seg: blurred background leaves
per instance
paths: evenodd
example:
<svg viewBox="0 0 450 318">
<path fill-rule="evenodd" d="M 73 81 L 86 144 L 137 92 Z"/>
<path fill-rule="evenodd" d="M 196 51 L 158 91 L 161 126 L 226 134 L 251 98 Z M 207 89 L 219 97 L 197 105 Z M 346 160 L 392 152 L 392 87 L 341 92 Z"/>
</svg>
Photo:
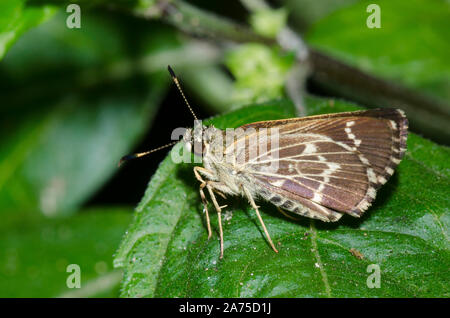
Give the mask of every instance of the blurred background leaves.
<svg viewBox="0 0 450 318">
<path fill-rule="evenodd" d="M 200 119 L 249 104 L 284 97 L 293 100 L 299 115 L 306 105 L 304 92 L 348 99 L 366 107 L 400 107 L 407 111 L 412 130 L 441 144 L 450 144 L 450 108 L 448 101 L 450 88 L 449 35 L 448 21 L 450 17 L 448 1 L 378 1 L 381 8 L 381 29 L 368 29 L 365 25 L 367 1 L 348 0 L 342 1 L 279 0 L 268 3 L 259 0 L 225 1 L 131 0 L 115 1 L 3 0 L 0 5 L 0 212 L 2 219 L 0 258 L 1 296 L 82 296 L 117 296 L 121 272 L 112 269 L 112 255 L 131 219 L 130 213 L 144 193 L 147 183 L 166 153 L 155 153 L 153 157 L 116 169 L 118 159 L 127 152 L 141 151 L 167 143 L 172 128 L 191 125 L 192 119 L 185 109 L 166 72 L 167 64 L 174 66 Z M 65 287 L 66 265 L 80 264 L 86 288 L 74 291 Z M 82 11 L 80 29 L 66 28 L 68 3 L 79 3 Z M 448 157 L 434 163 L 442 171 L 448 171 Z M 431 148 L 425 147 L 414 156 L 426 157 Z M 287 40 L 280 39 L 280 34 L 287 35 Z"/>
<path fill-rule="evenodd" d="M 16 212 L 3 217 L 0 226 L 1 235 L 0 244 L 1 251 L 0 256 L 0 280 L 2 282 L 1 297 L 117 297 L 121 275 L 120 271 L 114 270 L 111 261 L 111 256 L 115 251 L 130 220 L 132 208 L 128 207 L 115 207 L 113 208 L 93 208 L 80 210 L 78 214 L 70 218 L 48 219 L 36 213 Z M 65 270 L 69 264 L 78 264 L 81 269 L 81 289 L 68 289 L 66 283 L 69 273 Z"/>
<path fill-rule="evenodd" d="M 117 81 L 117 73 L 127 72 L 122 68 L 117 71 L 111 64 L 122 62 L 126 57 L 124 38 L 110 21 L 84 17 L 84 33 L 58 27 L 66 22 L 63 15 L 57 15 L 53 20 L 23 37 L 4 61 L 2 93 L 6 107 L 2 108 L 2 150 L 1 154 L 0 207 L 2 211 L 10 209 L 37 209 L 49 215 L 74 211 L 94 193 L 115 170 L 118 158 L 128 151 L 149 125 L 168 83 L 167 78 L 156 72 L 145 77 L 135 75 Z M 17 84 L 20 94 L 13 90 Z"/>
<path fill-rule="evenodd" d="M 2 1 L 0 4 L 0 10 L 1 14 L 0 21 L 0 59 L 2 59 L 7 51 L 16 40 L 27 30 L 36 26 L 50 18 L 56 10 L 50 6 L 44 6 L 36 8 L 26 6 L 26 0 L 11 0 L 9 1 Z"/>
<path fill-rule="evenodd" d="M 365 26 L 365 22 L 370 13 L 362 15 L 371 1 L 361 1 L 338 10 L 311 26 L 306 33 L 306 39 L 312 47 L 364 72 L 384 80 L 395 90 L 387 95 L 383 93 L 382 85 L 378 84 L 368 91 L 359 91 L 339 80 L 326 83 L 316 75 L 316 80 L 323 86 L 340 96 L 373 106 L 381 106 L 394 105 L 407 111 L 414 130 L 447 144 L 450 137 L 447 128 L 441 129 L 443 127 L 450 127 L 450 108 L 448 102 L 450 95 L 450 64 L 448 60 L 450 30 L 447 26 L 450 15 L 449 2 L 413 0 L 407 4 L 403 1 L 380 1 L 381 29 L 371 29 Z M 408 91 L 398 92 L 403 87 Z M 369 94 L 373 89 L 375 94 Z"/>
<path fill-rule="evenodd" d="M 382 20 L 381 28 L 376 31 L 367 27 L 365 22 L 370 13 L 361 16 L 370 2 L 362 1 L 334 12 L 325 18 L 311 26 L 306 35 L 306 39 L 310 45 L 334 56 L 347 63 L 365 71 L 440 98 L 447 101 L 450 97 L 450 64 L 447 60 L 450 45 L 448 41 L 450 37 L 450 30 L 447 26 L 450 10 L 448 3 L 441 1 L 424 2 L 420 0 L 412 0 L 406 5 L 401 1 L 383 1 L 379 3 Z"/>
<path fill-rule="evenodd" d="M 261 44 L 254 43 L 242 45 L 228 53 L 225 63 L 233 75 L 236 80 L 234 86 L 232 102 L 238 105 L 241 105 L 250 102 L 259 102 L 269 100 L 283 95 L 284 87 L 286 80 L 288 71 L 294 62 L 294 58 L 293 54 L 283 54 L 276 48 L 270 48 Z"/>
</svg>

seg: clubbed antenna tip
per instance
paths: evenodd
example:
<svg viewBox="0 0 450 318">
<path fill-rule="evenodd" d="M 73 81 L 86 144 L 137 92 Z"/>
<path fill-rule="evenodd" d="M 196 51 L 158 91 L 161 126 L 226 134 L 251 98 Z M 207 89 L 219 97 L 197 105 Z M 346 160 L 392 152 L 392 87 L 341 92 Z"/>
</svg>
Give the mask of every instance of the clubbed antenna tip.
<svg viewBox="0 0 450 318">
<path fill-rule="evenodd" d="M 142 157 L 154 152 L 171 146 L 176 144 L 179 141 L 174 141 L 170 143 L 151 150 L 144 152 L 127 155 L 123 156 L 120 160 L 118 164 L 119 168 L 125 161 L 129 161 L 129 160 Z"/>
<path fill-rule="evenodd" d="M 177 87 L 185 102 L 187 106 L 194 118 L 194 120 L 197 120 L 197 118 L 193 110 L 184 94 L 179 81 L 170 65 L 168 65 L 168 70 L 173 80 Z"/>
<path fill-rule="evenodd" d="M 118 164 L 118 168 L 119 167 L 126 161 L 128 161 L 132 159 L 136 158 L 136 155 L 132 154 L 134 155 L 126 155 L 121 158 Z"/>
<path fill-rule="evenodd" d="M 168 66 L 168 70 L 172 78 L 176 78 L 176 76 L 173 70 L 169 64 Z"/>
</svg>

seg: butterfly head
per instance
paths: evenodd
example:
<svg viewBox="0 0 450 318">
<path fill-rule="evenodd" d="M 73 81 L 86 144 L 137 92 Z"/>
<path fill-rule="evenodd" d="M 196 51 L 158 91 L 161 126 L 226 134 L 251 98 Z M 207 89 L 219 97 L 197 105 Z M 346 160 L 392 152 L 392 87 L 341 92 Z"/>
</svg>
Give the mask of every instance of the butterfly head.
<svg viewBox="0 0 450 318">
<path fill-rule="evenodd" d="M 186 150 L 200 156 L 205 154 L 208 149 L 209 149 L 221 140 L 222 131 L 213 126 L 197 125 L 192 128 L 186 129 L 186 130 L 183 136 L 183 141 L 185 145 Z"/>
</svg>

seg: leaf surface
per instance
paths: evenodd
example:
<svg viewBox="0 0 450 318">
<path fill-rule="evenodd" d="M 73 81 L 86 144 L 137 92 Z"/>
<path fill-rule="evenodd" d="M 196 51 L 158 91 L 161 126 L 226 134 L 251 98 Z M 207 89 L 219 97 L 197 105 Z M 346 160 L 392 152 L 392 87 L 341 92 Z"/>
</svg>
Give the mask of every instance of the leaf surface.
<svg viewBox="0 0 450 318">
<path fill-rule="evenodd" d="M 0 262 L 1 266 L 0 277 L 2 284 L 0 291 L 0 297 L 117 297 L 122 272 L 112 268 L 112 256 L 117 245 L 131 218 L 131 208 L 125 207 L 97 207 L 84 210 L 79 214 L 67 218 L 49 219 L 32 211 L 20 212 L 3 216 L 0 226 Z M 79 265 L 81 289 L 70 289 L 66 283 L 73 270 L 67 273 L 67 267 L 71 264 Z"/>
<path fill-rule="evenodd" d="M 8 50 L 19 37 L 26 31 L 31 28 L 36 26 L 50 18 L 56 11 L 56 8 L 49 6 L 30 7 L 26 5 L 26 0 L 4 0 L 0 2 L 0 60 L 3 58 Z"/>
</svg>

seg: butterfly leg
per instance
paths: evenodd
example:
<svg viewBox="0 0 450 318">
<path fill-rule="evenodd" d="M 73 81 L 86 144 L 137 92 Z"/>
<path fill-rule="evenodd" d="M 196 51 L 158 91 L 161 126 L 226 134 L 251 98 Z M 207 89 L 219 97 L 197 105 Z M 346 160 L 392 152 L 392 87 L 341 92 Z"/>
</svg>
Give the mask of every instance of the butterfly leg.
<svg viewBox="0 0 450 318">
<path fill-rule="evenodd" d="M 207 206 L 207 200 L 203 191 L 203 189 L 206 184 L 207 183 L 202 183 L 199 190 L 202 201 L 204 207 L 204 211 L 206 216 L 207 227 L 208 233 L 208 240 L 211 238 L 212 234 L 210 221 L 209 214 Z"/>
<path fill-rule="evenodd" d="M 258 218 L 262 226 L 266 236 L 273 250 L 277 253 L 279 253 L 278 252 L 274 245 L 266 227 L 259 212 L 258 206 L 256 205 L 252 196 L 248 189 L 247 190 L 244 186 L 244 191 L 251 205 L 255 210 Z"/>
<path fill-rule="evenodd" d="M 278 211 L 286 217 L 288 218 L 296 221 L 301 220 L 301 218 L 297 218 L 292 216 L 287 213 L 282 209 L 279 207 L 277 207 Z"/>
<path fill-rule="evenodd" d="M 201 182 L 205 182 L 202 177 L 201 175 L 202 175 L 210 179 L 214 178 L 212 172 L 207 169 L 204 168 L 199 166 L 195 166 L 193 169 L 195 175 L 198 181 L 199 180 Z"/>
<path fill-rule="evenodd" d="M 206 184 L 207 183 L 211 184 L 214 191 L 221 196 L 221 197 L 226 198 L 224 194 L 222 193 L 224 185 L 220 182 L 218 182 L 210 180 L 203 180 L 202 175 L 206 177 L 208 179 L 213 179 L 213 174 L 209 170 L 199 166 L 195 166 L 193 170 L 196 177 L 202 184 Z M 203 189 L 204 187 L 206 185 L 203 185 Z"/>
<path fill-rule="evenodd" d="M 222 226 L 221 211 L 222 207 L 218 204 L 215 196 L 212 187 L 208 182 L 206 186 L 210 195 L 214 205 L 218 214 L 219 233 L 220 239 L 220 258 L 223 258 L 223 231 Z"/>
<path fill-rule="evenodd" d="M 194 174 L 197 179 L 201 182 L 199 189 L 201 199 L 204 207 L 204 211 L 206 216 L 206 220 L 208 233 L 208 240 L 211 238 L 212 234 L 210 221 L 209 214 L 207 206 L 207 200 L 203 190 L 207 183 L 203 179 L 198 171 L 203 169 L 207 171 L 209 170 L 199 167 L 195 166 L 193 170 L 194 170 Z"/>
</svg>

